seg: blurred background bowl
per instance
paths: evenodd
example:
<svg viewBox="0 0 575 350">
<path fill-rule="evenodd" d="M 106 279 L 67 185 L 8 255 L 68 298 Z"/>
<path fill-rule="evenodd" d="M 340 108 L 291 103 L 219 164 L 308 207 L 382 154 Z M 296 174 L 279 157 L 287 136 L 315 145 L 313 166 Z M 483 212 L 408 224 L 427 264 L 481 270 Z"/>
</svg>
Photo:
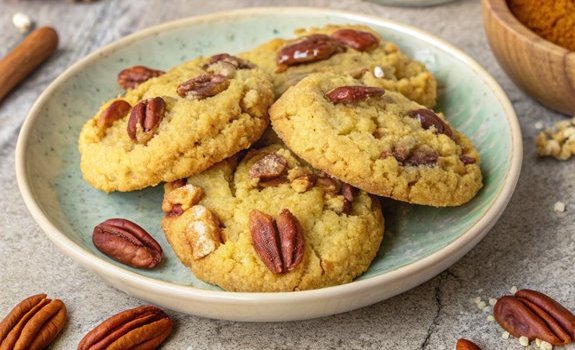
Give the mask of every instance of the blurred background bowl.
<svg viewBox="0 0 575 350">
<path fill-rule="evenodd" d="M 484 27 L 488 41 L 498 61 L 504 70 L 518 86 L 542 104 L 561 113 L 570 114 L 575 114 L 575 53 L 544 39 L 536 34 L 520 22 L 509 9 L 506 0 L 482 0 L 483 16 Z"/>
<path fill-rule="evenodd" d="M 456 1 L 458 0 L 371 0 L 371 2 L 378 3 L 384 5 L 397 6 L 410 7 L 433 6 Z"/>
</svg>

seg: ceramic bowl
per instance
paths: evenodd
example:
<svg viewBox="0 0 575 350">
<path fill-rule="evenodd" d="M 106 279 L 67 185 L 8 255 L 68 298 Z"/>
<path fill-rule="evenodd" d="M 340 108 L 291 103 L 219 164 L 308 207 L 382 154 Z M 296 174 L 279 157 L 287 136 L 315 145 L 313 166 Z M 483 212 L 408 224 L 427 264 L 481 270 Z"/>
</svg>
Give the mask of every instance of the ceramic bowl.
<svg viewBox="0 0 575 350">
<path fill-rule="evenodd" d="M 124 38 L 84 58 L 58 77 L 37 100 L 23 125 L 17 147 L 17 175 L 21 193 L 32 215 L 48 236 L 63 252 L 100 276 L 109 284 L 131 295 L 174 310 L 213 318 L 248 321 L 277 321 L 306 319 L 338 313 L 369 305 L 405 291 L 435 276 L 460 258 L 482 239 L 503 212 L 512 194 L 519 175 L 522 158 L 521 134 L 514 111 L 500 87 L 477 63 L 449 44 L 419 30 L 378 18 L 325 9 L 291 8 L 263 8 L 234 11 L 184 19 L 150 28 Z M 367 272 L 352 283 L 317 290 L 282 293 L 246 293 L 226 292 L 198 280 L 178 260 L 166 241 L 160 227 L 162 192 L 161 186 L 136 192 L 105 194 L 90 187 L 80 176 L 77 140 L 80 129 L 104 101 L 121 93 L 116 83 L 116 74 L 125 67 L 138 64 L 165 69 L 201 54 L 207 55 L 223 52 L 239 52 L 278 36 L 291 36 L 294 28 L 325 25 L 329 23 L 360 23 L 368 25 L 399 45 L 407 54 L 425 63 L 441 83 L 439 107 L 456 127 L 469 135 L 480 151 L 485 185 L 477 197 L 463 207 L 439 209 L 385 201 L 386 232 L 379 254 Z M 160 268 L 149 271 L 134 269 L 115 262 L 99 252 L 92 244 L 91 236 L 94 225 L 110 217 L 122 217 L 135 221 L 150 231 L 164 248 L 166 261 Z"/>
<path fill-rule="evenodd" d="M 522 89 L 542 104 L 561 113 L 575 115 L 575 53 L 542 38 L 521 23 L 510 10 L 506 0 L 482 0 L 484 27 L 488 41 L 499 63 L 512 80 Z"/>
</svg>

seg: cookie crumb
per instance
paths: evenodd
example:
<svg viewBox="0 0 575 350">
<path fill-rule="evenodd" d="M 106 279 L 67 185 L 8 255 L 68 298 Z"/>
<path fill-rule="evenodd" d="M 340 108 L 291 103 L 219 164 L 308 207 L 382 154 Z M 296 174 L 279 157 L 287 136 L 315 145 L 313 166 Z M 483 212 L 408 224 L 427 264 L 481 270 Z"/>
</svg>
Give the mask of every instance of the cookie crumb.
<svg viewBox="0 0 575 350">
<path fill-rule="evenodd" d="M 569 121 L 564 120 L 556 123 L 553 128 L 547 128 L 539 133 L 536 137 L 535 142 L 538 156 L 543 157 L 550 156 L 560 160 L 566 160 L 575 154 L 575 117 Z"/>
<path fill-rule="evenodd" d="M 526 336 L 523 336 L 519 337 L 519 343 L 523 346 L 525 347 L 529 345 L 529 340 Z"/>
<path fill-rule="evenodd" d="M 554 205 L 554 211 L 560 213 L 565 212 L 566 206 L 566 204 L 560 201 L 557 201 Z"/>
<path fill-rule="evenodd" d="M 495 321 L 495 319 L 493 315 L 488 315 L 487 317 L 487 321 L 491 322 Z"/>
<path fill-rule="evenodd" d="M 17 28 L 19 32 L 23 34 L 27 33 L 31 29 L 32 25 L 32 21 L 29 16 L 23 13 L 17 12 L 12 18 L 13 25 Z"/>
<path fill-rule="evenodd" d="M 495 298 L 489 298 L 489 305 L 493 306 L 497 303 L 497 299 Z"/>
<path fill-rule="evenodd" d="M 515 294 L 518 290 L 519 289 L 515 286 L 512 286 L 510 290 L 511 294 Z"/>
<path fill-rule="evenodd" d="M 536 130 L 541 130 L 545 127 L 544 126 L 543 122 L 539 121 L 535 123 L 534 126 Z"/>
</svg>

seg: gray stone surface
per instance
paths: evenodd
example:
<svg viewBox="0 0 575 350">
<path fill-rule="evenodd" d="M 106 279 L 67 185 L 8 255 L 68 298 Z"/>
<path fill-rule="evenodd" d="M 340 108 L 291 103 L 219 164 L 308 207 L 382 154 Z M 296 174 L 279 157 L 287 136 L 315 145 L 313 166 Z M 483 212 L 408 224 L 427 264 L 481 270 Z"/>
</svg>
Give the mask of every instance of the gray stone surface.
<svg viewBox="0 0 575 350">
<path fill-rule="evenodd" d="M 470 300 L 478 295 L 486 298 L 507 292 L 511 286 L 530 287 L 553 295 L 571 309 L 575 309 L 575 279 L 572 272 L 575 259 L 575 194 L 575 161 L 537 160 L 533 144 L 536 120 L 551 123 L 564 117 L 540 106 L 516 88 L 497 64 L 487 44 L 482 27 L 480 1 L 464 0 L 438 7 L 411 9 L 386 7 L 367 2 L 350 0 L 285 0 L 280 3 L 269 0 L 240 0 L 194 1 L 178 0 L 100 1 L 93 4 L 72 4 L 67 1 L 0 1 L 0 57 L 22 38 L 11 25 L 11 16 L 18 11 L 26 12 L 41 25 L 55 25 L 62 39 L 58 53 L 17 88 L 0 106 L 0 314 L 4 314 L 25 296 L 40 292 L 63 299 L 68 307 L 70 317 L 67 327 L 52 349 L 73 349 L 84 333 L 100 321 L 121 310 L 139 305 L 140 301 L 114 289 L 61 253 L 46 237 L 27 211 L 17 189 L 14 166 L 14 150 L 20 126 L 33 102 L 51 81 L 75 61 L 104 45 L 142 28 L 178 18 L 251 6 L 320 6 L 376 15 L 416 26 L 440 36 L 472 56 L 492 74 L 508 94 L 520 118 L 525 147 L 522 175 L 511 203 L 499 222 L 480 244 L 451 268 L 429 282 L 387 301 L 345 314 L 303 322 L 257 324 L 227 322 L 171 313 L 176 321 L 176 329 L 164 349 L 268 349 L 453 349 L 457 338 L 466 337 L 474 340 L 485 349 L 522 349 L 516 340 L 502 340 L 499 326 L 486 320 L 487 313 L 480 312 Z M 559 200 L 567 202 L 566 213 L 554 213 L 553 204 Z"/>
</svg>

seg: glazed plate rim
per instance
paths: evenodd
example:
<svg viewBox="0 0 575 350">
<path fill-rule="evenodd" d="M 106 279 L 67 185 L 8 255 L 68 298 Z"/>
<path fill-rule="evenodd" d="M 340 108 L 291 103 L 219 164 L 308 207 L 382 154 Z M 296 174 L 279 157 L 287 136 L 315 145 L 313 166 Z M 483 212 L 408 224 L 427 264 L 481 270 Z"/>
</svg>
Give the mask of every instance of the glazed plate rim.
<svg viewBox="0 0 575 350">
<path fill-rule="evenodd" d="M 291 7 L 263 7 L 221 12 L 176 20 L 147 28 L 113 42 L 81 59 L 66 70 L 50 84 L 33 105 L 22 126 L 16 148 L 16 175 L 19 188 L 26 205 L 35 220 L 53 242 L 66 254 L 84 266 L 105 278 L 121 279 L 152 293 L 167 293 L 175 297 L 210 302 L 235 304 L 239 302 L 250 305 L 262 303 L 295 303 L 349 295 L 385 284 L 399 282 L 409 276 L 420 273 L 424 270 L 431 271 L 452 255 L 463 249 L 469 250 L 479 242 L 495 223 L 506 207 L 512 195 L 519 177 L 522 160 L 522 149 L 521 132 L 515 112 L 509 100 L 497 82 L 476 62 L 460 50 L 443 40 L 416 28 L 373 16 L 323 8 Z M 461 61 L 483 79 L 488 88 L 492 91 L 502 105 L 511 134 L 510 167 L 503 184 L 492 203 L 480 219 L 463 234 L 443 248 L 420 260 L 374 277 L 341 285 L 312 290 L 292 292 L 236 292 L 207 290 L 158 280 L 123 269 L 87 251 L 70 239 L 56 227 L 44 213 L 35 200 L 29 183 L 25 157 L 29 136 L 36 119 L 42 115 L 41 109 L 55 89 L 93 62 L 98 60 L 104 55 L 132 42 L 166 31 L 183 27 L 193 26 L 198 23 L 224 20 L 253 15 L 273 15 L 279 12 L 294 14 L 303 13 L 321 16 L 329 16 L 382 26 L 406 35 L 423 40 Z M 401 287 L 399 292 L 403 292 L 411 288 Z M 423 278 L 418 284 L 434 276 Z"/>
</svg>

